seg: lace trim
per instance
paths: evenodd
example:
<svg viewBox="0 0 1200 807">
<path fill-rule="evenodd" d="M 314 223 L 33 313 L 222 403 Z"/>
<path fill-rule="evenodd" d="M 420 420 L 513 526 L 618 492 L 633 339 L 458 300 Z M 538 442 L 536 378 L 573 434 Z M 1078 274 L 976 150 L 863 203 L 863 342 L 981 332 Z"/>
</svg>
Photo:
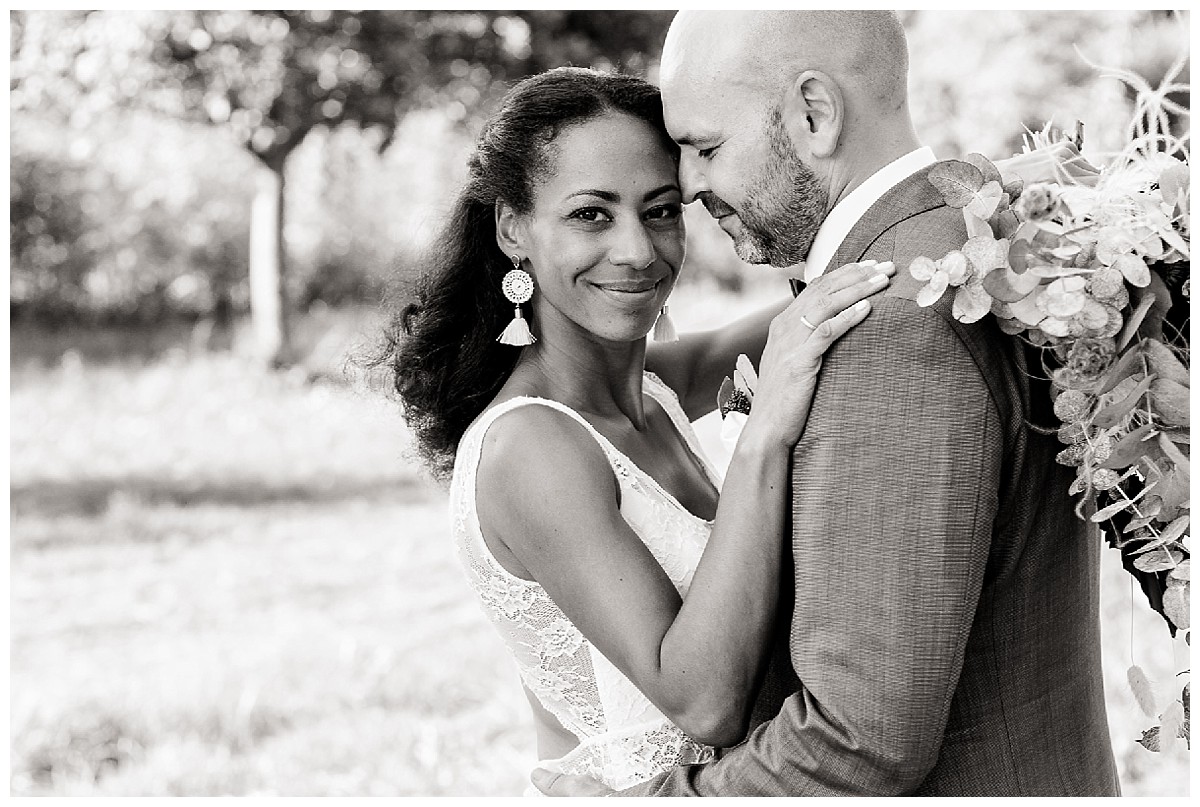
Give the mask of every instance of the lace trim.
<svg viewBox="0 0 1200 807">
<path fill-rule="evenodd" d="M 705 763 L 714 759 L 714 748 L 694 741 L 668 721 L 648 726 L 641 726 L 621 735 L 604 735 L 587 739 L 558 760 L 540 760 L 537 766 L 566 774 L 589 776 L 616 790 L 633 786 L 675 766 Z"/>
</svg>

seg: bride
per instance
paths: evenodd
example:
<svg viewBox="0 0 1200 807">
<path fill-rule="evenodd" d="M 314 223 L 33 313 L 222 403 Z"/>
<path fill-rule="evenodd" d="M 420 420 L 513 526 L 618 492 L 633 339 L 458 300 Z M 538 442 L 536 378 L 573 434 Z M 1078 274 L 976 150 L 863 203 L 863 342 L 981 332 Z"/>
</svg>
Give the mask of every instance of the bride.
<svg viewBox="0 0 1200 807">
<path fill-rule="evenodd" d="M 823 351 L 870 312 L 869 296 L 888 286 L 891 264 L 852 265 L 827 274 L 795 298 L 717 330 L 646 346 L 684 263 L 684 233 L 676 148 L 666 133 L 657 88 L 637 78 L 561 67 L 514 86 L 480 135 L 468 177 L 412 303 L 397 314 L 390 330 L 388 364 L 421 453 L 436 476 L 450 476 L 453 531 L 472 586 L 516 660 L 537 724 L 539 767 L 591 776 L 618 790 L 678 764 L 703 761 L 746 736 L 772 628 L 781 570 L 789 455 L 805 424 Z M 689 422 L 715 409 L 718 387 L 744 352 L 761 368 L 752 408 L 723 482 L 702 454 Z"/>
</svg>

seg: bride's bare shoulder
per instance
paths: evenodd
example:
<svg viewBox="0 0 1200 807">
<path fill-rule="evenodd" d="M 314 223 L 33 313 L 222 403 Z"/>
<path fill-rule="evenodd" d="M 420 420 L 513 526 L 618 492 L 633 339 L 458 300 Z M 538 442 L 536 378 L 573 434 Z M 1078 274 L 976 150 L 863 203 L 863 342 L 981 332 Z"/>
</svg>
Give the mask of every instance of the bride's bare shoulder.
<svg viewBox="0 0 1200 807">
<path fill-rule="evenodd" d="M 582 423 L 560 409 L 530 401 L 497 415 L 484 436 L 476 479 L 475 498 L 481 529 L 495 556 L 513 573 L 528 579 L 538 579 L 528 564 L 534 562 L 546 564 L 556 557 L 568 558 L 578 535 L 592 532 L 586 527 L 610 521 L 618 511 L 620 496 L 615 477 L 601 446 Z"/>
<path fill-rule="evenodd" d="M 605 478 L 611 481 L 612 471 L 603 449 L 585 424 L 561 408 L 543 399 L 525 398 L 520 405 L 512 406 L 510 401 L 496 403 L 508 409 L 493 420 L 483 437 L 477 476 L 477 493 L 481 498 L 493 490 L 511 501 L 513 493 L 522 490 L 549 492 L 577 484 L 594 485 Z"/>
</svg>

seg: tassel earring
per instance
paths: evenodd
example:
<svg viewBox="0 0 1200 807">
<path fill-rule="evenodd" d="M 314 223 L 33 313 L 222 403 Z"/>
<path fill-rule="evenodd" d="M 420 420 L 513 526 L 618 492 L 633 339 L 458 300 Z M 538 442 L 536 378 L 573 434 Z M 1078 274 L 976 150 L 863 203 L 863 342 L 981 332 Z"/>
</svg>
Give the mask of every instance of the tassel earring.
<svg viewBox="0 0 1200 807">
<path fill-rule="evenodd" d="M 513 268 L 504 276 L 502 283 L 502 293 L 515 307 L 514 318 L 496 340 L 502 344 L 517 346 L 527 346 L 536 342 L 536 337 L 531 333 L 528 323 L 523 317 L 521 305 L 531 299 L 534 289 L 534 283 L 531 275 L 520 268 L 521 259 L 516 255 L 512 255 Z"/>
<path fill-rule="evenodd" d="M 655 342 L 674 342 L 678 341 L 677 331 L 669 314 L 669 307 L 664 305 L 662 308 L 653 328 L 652 337 Z"/>
</svg>

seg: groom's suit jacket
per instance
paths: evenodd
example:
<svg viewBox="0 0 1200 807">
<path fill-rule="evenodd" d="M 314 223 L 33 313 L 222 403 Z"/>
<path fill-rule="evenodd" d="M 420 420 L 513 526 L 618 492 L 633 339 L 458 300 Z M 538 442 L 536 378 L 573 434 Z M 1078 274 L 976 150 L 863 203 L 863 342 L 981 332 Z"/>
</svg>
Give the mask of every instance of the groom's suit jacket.
<svg viewBox="0 0 1200 807">
<path fill-rule="evenodd" d="M 967 239 L 961 211 L 946 207 L 924 169 L 903 181 L 872 206 L 842 244 L 829 266 L 869 259 L 894 261 L 898 270 L 891 287 L 873 299 L 873 312 L 827 353 L 805 431 L 793 455 L 790 541 L 794 576 L 784 593 L 778 645 L 749 738 L 709 765 L 679 767 L 639 787 L 628 795 L 1118 795 L 1119 787 L 1111 748 L 1102 683 L 1098 605 L 1099 536 L 1073 513 L 1072 471 L 1054 463 L 1058 442 L 1031 429 L 1027 421 L 1051 423 L 1047 389 L 1033 387 L 1020 343 L 1001 334 L 991 318 L 966 326 L 952 317 L 953 288 L 929 309 L 914 304 L 921 285 L 906 270 L 916 256 L 941 257 Z"/>
</svg>

